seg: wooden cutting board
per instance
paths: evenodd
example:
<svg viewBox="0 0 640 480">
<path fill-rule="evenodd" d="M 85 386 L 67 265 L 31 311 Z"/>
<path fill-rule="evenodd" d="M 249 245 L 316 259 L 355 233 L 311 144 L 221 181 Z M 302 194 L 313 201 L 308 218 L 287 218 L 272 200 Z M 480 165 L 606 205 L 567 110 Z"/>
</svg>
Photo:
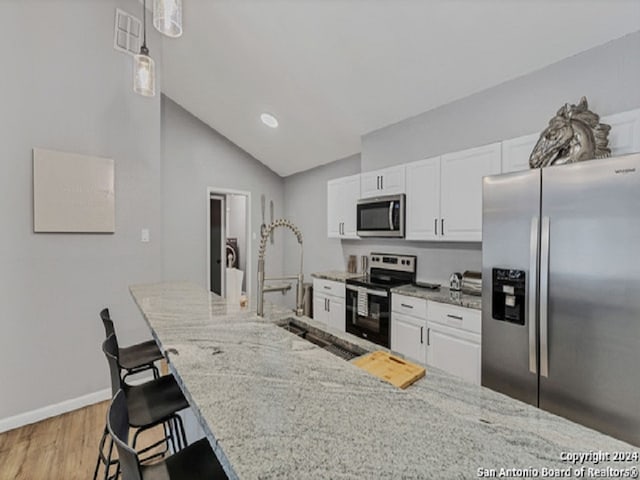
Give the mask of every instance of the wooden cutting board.
<svg viewBox="0 0 640 480">
<path fill-rule="evenodd" d="M 376 351 L 359 358 L 351 362 L 355 365 L 387 382 L 397 387 L 404 389 L 419 379 L 425 376 L 426 371 L 423 367 L 383 351 Z"/>
</svg>

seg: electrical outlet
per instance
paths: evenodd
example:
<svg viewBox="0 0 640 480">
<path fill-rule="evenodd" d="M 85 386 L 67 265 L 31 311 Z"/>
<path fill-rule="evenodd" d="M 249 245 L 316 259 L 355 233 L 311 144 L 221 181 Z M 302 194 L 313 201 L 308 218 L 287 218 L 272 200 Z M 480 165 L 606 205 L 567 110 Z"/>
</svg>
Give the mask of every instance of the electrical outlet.
<svg viewBox="0 0 640 480">
<path fill-rule="evenodd" d="M 141 234 L 141 242 L 146 243 L 150 242 L 150 234 L 149 229 L 142 229 Z"/>
</svg>

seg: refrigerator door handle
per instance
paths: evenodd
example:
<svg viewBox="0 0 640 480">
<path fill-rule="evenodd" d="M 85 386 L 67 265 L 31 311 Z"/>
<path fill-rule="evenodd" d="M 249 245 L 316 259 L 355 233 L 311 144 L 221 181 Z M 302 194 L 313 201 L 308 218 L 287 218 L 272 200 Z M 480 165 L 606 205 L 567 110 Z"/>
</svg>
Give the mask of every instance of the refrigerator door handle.
<svg viewBox="0 0 640 480">
<path fill-rule="evenodd" d="M 532 374 L 537 374 L 537 349 L 536 345 L 537 329 L 537 285 L 538 271 L 539 249 L 539 217 L 533 217 L 531 221 L 530 240 L 530 257 L 529 280 L 529 296 L 528 300 L 529 304 L 528 314 L 529 322 L 529 369 Z"/>
<path fill-rule="evenodd" d="M 549 374 L 548 342 L 548 310 L 549 288 L 549 257 L 550 235 L 550 219 L 546 216 L 542 218 L 541 227 L 541 247 L 540 270 L 540 365 L 540 375 L 547 378 Z"/>
</svg>

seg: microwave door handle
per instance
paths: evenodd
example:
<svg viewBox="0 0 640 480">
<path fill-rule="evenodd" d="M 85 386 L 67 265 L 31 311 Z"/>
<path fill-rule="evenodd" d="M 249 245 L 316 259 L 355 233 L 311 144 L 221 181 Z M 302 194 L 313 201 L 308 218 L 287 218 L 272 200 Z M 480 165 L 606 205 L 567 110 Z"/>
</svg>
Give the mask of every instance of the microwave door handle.
<svg viewBox="0 0 640 480">
<path fill-rule="evenodd" d="M 389 203 L 389 213 L 388 211 L 389 227 L 392 232 L 394 230 L 393 217 L 393 209 L 394 203 L 395 202 L 391 201 Z"/>
</svg>

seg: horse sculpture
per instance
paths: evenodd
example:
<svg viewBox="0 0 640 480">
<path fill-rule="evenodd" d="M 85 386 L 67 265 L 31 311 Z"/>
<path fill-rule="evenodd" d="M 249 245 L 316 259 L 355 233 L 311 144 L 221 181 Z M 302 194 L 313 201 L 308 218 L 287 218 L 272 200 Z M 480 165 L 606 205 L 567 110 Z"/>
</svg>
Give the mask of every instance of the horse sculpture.
<svg viewBox="0 0 640 480">
<path fill-rule="evenodd" d="M 565 104 L 549 122 L 549 126 L 543 131 L 529 158 L 530 168 L 538 168 L 553 165 L 559 165 L 597 158 L 602 158 L 610 156 L 611 152 L 608 146 L 608 134 L 611 127 L 605 124 L 599 123 L 599 116 L 588 109 L 587 99 L 583 96 L 578 105 Z"/>
</svg>

